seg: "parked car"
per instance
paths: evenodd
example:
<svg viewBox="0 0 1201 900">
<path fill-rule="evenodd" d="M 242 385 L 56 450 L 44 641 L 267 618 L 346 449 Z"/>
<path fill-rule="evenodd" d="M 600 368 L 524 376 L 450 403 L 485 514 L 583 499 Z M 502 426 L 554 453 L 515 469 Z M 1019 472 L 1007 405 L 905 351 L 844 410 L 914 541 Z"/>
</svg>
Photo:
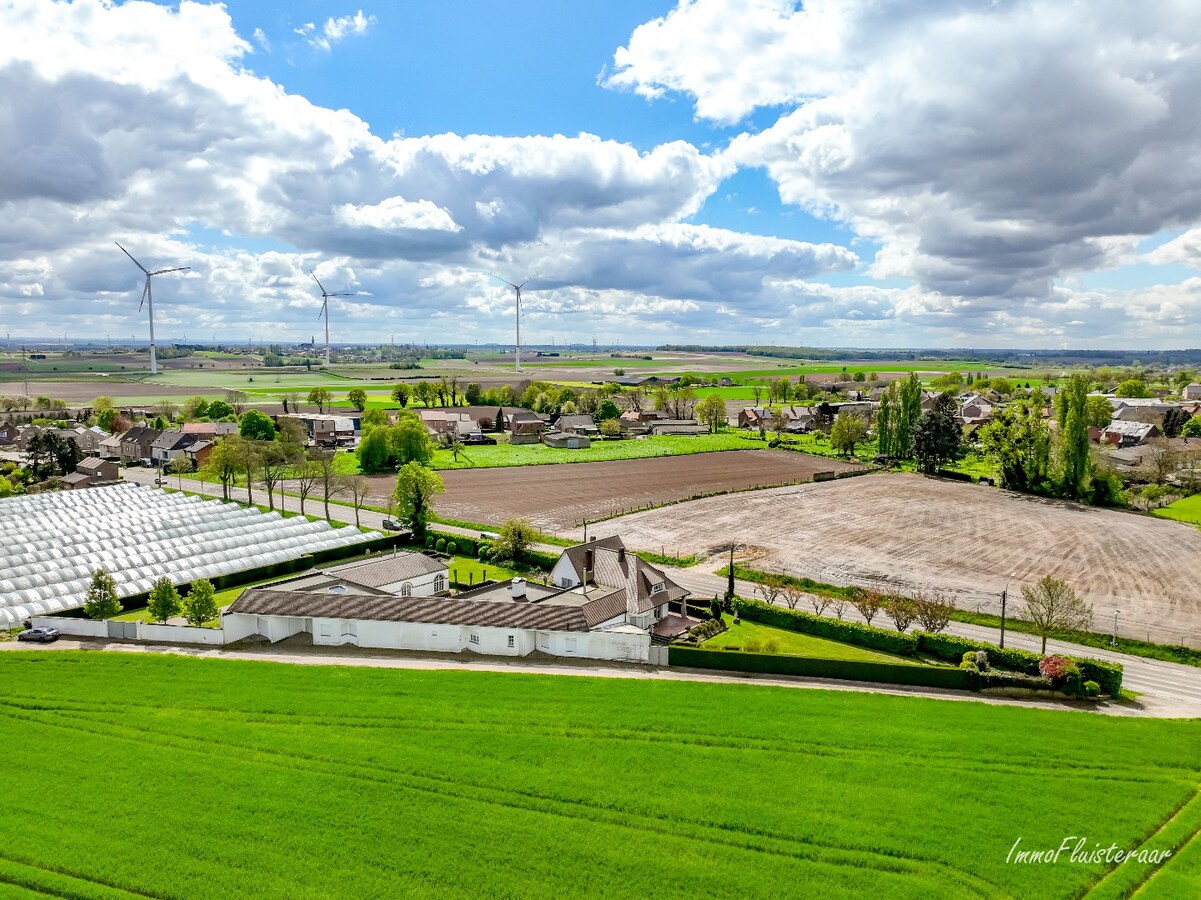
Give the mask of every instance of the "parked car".
<svg viewBox="0 0 1201 900">
<path fill-rule="evenodd" d="M 402 530 L 402 526 L 394 520 L 387 518 L 382 521 L 382 526 L 385 530 L 398 531 Z"/>
<path fill-rule="evenodd" d="M 157 487 L 165 484 L 165 479 L 162 477 L 157 477 L 154 483 Z"/>
<path fill-rule="evenodd" d="M 461 442 L 465 445 L 497 445 L 496 439 L 479 432 L 474 432 L 467 435 Z"/>
<path fill-rule="evenodd" d="M 17 641 L 35 641 L 45 643 L 53 642 L 59 639 L 60 633 L 57 629 L 46 627 L 37 627 L 28 629 L 17 634 Z"/>
</svg>

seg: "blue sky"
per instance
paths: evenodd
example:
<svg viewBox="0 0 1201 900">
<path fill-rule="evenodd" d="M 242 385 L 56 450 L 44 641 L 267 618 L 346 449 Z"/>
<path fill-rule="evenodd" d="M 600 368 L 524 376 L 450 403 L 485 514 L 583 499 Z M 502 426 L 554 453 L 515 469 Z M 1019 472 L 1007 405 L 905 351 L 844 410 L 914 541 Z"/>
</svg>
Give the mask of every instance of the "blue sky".
<svg viewBox="0 0 1201 900">
<path fill-rule="evenodd" d="M 412 2 L 363 6 L 328 2 L 82 0 L 0 0 L 0 157 L 0 305 L 15 332 L 58 335 L 85 308 L 96 333 L 142 331 L 137 274 L 111 243 L 118 239 L 152 263 L 191 265 L 191 271 L 155 290 L 160 335 L 270 333 L 288 341 L 308 338 L 316 310 L 309 270 L 355 294 L 332 311 L 334 340 L 409 339 L 510 341 L 513 299 L 486 274 L 496 269 L 534 277 L 524 325 L 529 340 L 589 341 L 594 333 L 631 343 L 752 343 L 879 347 L 1195 346 L 1201 315 L 1201 6 L 1149 0 L 1135 22 L 1119 0 L 1097 0 L 1087 18 L 1054 0 L 881 5 L 873 0 L 690 0 L 686 2 Z"/>
</svg>

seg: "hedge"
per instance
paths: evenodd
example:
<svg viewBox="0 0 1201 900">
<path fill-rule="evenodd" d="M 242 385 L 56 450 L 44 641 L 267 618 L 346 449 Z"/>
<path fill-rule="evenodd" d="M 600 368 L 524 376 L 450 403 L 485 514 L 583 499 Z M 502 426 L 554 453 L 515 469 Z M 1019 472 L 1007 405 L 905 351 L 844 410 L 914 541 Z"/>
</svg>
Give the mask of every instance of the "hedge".
<svg viewBox="0 0 1201 900">
<path fill-rule="evenodd" d="M 915 633 L 920 651 L 930 656 L 950 662 L 957 662 L 962 659 L 964 652 L 982 650 L 988 654 L 990 664 L 1032 676 L 1039 676 L 1038 662 L 1042 659 L 1041 654 L 1013 648 L 1001 649 L 995 645 L 947 634 L 933 634 L 919 631 Z M 1119 664 L 1089 658 L 1067 657 L 1080 668 L 1082 680 L 1096 681 L 1104 693 L 1115 697 L 1120 694 L 1124 668 Z"/>
<path fill-rule="evenodd" d="M 1014 648 L 1002 649 L 993 644 L 947 634 L 936 634 L 919 631 L 907 634 L 860 623 L 842 621 L 773 605 L 754 599 L 741 599 L 740 615 L 749 620 L 789 630 L 902 656 L 913 657 L 923 654 L 958 665 L 965 652 L 983 650 L 988 654 L 990 665 L 1031 676 L 1039 676 L 1038 663 L 1042 658 L 1041 654 Z M 1116 697 L 1121 689 L 1123 670 L 1121 665 L 1093 659 L 1070 657 L 1080 669 L 1082 679 L 1096 681 L 1103 692 Z"/>
<path fill-rule="evenodd" d="M 1008 688 L 1020 688 L 1038 690 L 1054 690 L 1051 680 L 1043 676 L 1033 676 L 1017 672 L 1010 672 L 990 669 L 984 672 L 970 670 L 965 670 L 967 685 L 974 690 L 999 687 Z"/>
<path fill-rule="evenodd" d="M 842 621 L 769 604 L 755 599 L 741 599 L 739 608 L 740 616 L 749 620 L 789 630 L 903 656 L 913 657 L 918 655 L 919 645 L 915 636 L 899 632 L 882 629 L 855 622 Z"/>
<path fill-rule="evenodd" d="M 669 665 L 677 666 L 770 674 L 795 675 L 922 686 L 961 690 L 967 688 L 967 674 L 964 670 L 929 666 L 819 659 L 795 656 L 699 649 L 675 644 L 669 646 Z"/>
</svg>

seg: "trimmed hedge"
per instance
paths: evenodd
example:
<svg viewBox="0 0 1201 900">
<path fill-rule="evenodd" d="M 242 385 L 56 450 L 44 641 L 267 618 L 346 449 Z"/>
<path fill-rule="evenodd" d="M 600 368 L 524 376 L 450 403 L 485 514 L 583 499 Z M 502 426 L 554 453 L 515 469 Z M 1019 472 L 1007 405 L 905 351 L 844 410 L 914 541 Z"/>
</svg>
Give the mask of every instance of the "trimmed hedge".
<svg viewBox="0 0 1201 900">
<path fill-rule="evenodd" d="M 674 644 L 669 646 L 669 665 L 677 666 L 770 674 L 795 675 L 965 690 L 968 684 L 964 670 L 927 666 L 818 659 L 805 657 L 699 649 Z"/>
<path fill-rule="evenodd" d="M 982 672 L 968 669 L 966 673 L 968 686 L 974 690 L 980 690 L 997 687 L 1030 689 L 1035 690 L 1055 690 L 1050 679 L 1042 676 L 1033 676 L 1017 672 L 1009 672 L 997 670 Z"/>
<path fill-rule="evenodd" d="M 986 651 L 991 665 L 1029 676 L 1039 677 L 1038 663 L 1043 658 L 1039 653 L 1013 648 L 1002 649 L 993 644 L 947 634 L 936 634 L 920 631 L 906 634 L 856 622 L 848 622 L 772 605 L 756 599 L 741 599 L 740 615 L 746 619 L 781 628 L 906 657 L 915 657 L 921 654 L 958 665 L 965 652 Z M 1123 670 L 1120 664 L 1072 656 L 1072 661 L 1079 667 L 1082 679 L 1098 682 L 1103 693 L 1117 697 L 1121 689 Z"/>
<path fill-rule="evenodd" d="M 742 618 L 791 631 L 798 632 L 902 656 L 913 657 L 918 655 L 919 647 L 917 638 L 913 635 L 878 628 L 860 623 L 827 618 L 802 611 L 789 609 L 753 599 L 741 599 L 739 610 Z"/>
</svg>

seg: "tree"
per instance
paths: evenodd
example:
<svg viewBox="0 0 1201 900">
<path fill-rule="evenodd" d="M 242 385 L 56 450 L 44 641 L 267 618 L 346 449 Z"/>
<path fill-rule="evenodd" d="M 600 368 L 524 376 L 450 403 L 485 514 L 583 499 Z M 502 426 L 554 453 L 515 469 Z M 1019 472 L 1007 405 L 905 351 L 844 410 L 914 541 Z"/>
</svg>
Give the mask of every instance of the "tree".
<svg viewBox="0 0 1201 900">
<path fill-rule="evenodd" d="M 1050 433 L 1040 409 L 1027 402 L 1016 402 L 997 411 L 992 422 L 979 431 L 982 449 L 999 466 L 1002 485 L 1018 491 L 1031 492 L 1046 489 L 1050 455 Z"/>
<path fill-rule="evenodd" d="M 1042 638 L 1042 652 L 1045 656 L 1047 638 L 1054 632 L 1063 630 L 1084 631 L 1091 627 L 1093 619 L 1093 609 L 1076 595 L 1075 591 L 1065 582 L 1050 576 L 1044 576 L 1034 586 L 1023 585 L 1022 593 L 1025 604 L 1025 616 L 1035 627 L 1035 633 Z"/>
<path fill-rule="evenodd" d="M 838 415 L 833 424 L 830 435 L 831 444 L 843 456 L 853 455 L 856 447 L 866 436 L 866 425 L 861 417 L 852 413 L 843 412 Z"/>
<path fill-rule="evenodd" d="M 797 585 L 791 582 L 785 582 L 781 591 L 781 597 L 789 609 L 795 609 L 799 603 L 804 597 L 804 591 Z"/>
<path fill-rule="evenodd" d="M 787 583 L 782 575 L 774 573 L 765 573 L 761 581 L 756 588 L 756 593 L 763 597 L 764 601 L 774 606 L 783 593 Z"/>
<path fill-rule="evenodd" d="M 300 394 L 294 391 L 289 391 L 283 395 L 282 402 L 284 413 L 300 413 Z"/>
<path fill-rule="evenodd" d="M 373 408 L 364 412 L 361 419 L 361 425 L 364 431 L 371 428 L 391 425 L 391 420 L 386 410 L 379 408 Z"/>
<path fill-rule="evenodd" d="M 223 486 L 223 499 L 230 500 L 230 486 L 235 480 L 240 467 L 239 449 L 236 443 L 242 439 L 233 436 L 227 436 L 214 444 L 200 471 L 202 477 L 219 482 Z"/>
<path fill-rule="evenodd" d="M 410 412 L 401 416 L 395 425 L 389 429 L 390 448 L 397 465 L 403 465 L 414 461 L 424 465 L 432 459 L 434 448 L 427 430 L 416 414 Z"/>
<path fill-rule="evenodd" d="M 699 401 L 696 407 L 696 414 L 700 422 L 710 427 L 711 433 L 715 433 L 726 425 L 726 409 L 724 400 L 715 393 Z"/>
<path fill-rule="evenodd" d="M 318 485 L 321 475 L 320 469 L 309 455 L 305 454 L 299 461 L 294 470 L 293 475 L 300 503 L 300 512 L 304 516 L 306 499 L 311 495 Z"/>
<path fill-rule="evenodd" d="M 1201 415 L 1195 415 L 1184 424 L 1181 432 L 1182 436 L 1189 438 L 1201 437 Z"/>
<path fill-rule="evenodd" d="M 911 372 L 908 377 L 902 380 L 898 389 L 898 406 L 894 432 L 895 436 L 892 446 L 892 455 L 907 459 L 911 457 L 913 452 L 913 432 L 917 422 L 921 415 L 922 388 L 920 379 L 916 373 Z"/>
<path fill-rule="evenodd" d="M 891 382 L 881 395 L 876 417 L 876 426 L 878 442 L 878 454 L 890 458 L 896 455 L 896 424 L 899 413 L 899 396 L 896 382 Z"/>
<path fill-rule="evenodd" d="M 889 617 L 893 622 L 898 631 L 905 632 L 917 617 L 917 607 L 913 599 L 904 595 L 899 595 L 888 598 L 885 608 Z"/>
<path fill-rule="evenodd" d="M 1105 396 L 1091 394 L 1087 397 L 1085 414 L 1087 427 L 1104 428 L 1109 425 L 1112 420 L 1114 410 L 1112 405 Z"/>
<path fill-rule="evenodd" d="M 419 381 L 413 390 L 413 395 L 426 407 L 430 406 L 434 396 L 434 391 L 431 385 L 426 381 Z"/>
<path fill-rule="evenodd" d="M 178 615 L 181 609 L 180 597 L 177 590 L 168 577 L 164 576 L 157 580 L 150 591 L 148 603 L 148 611 L 153 619 L 165 624 L 169 618 Z"/>
<path fill-rule="evenodd" d="M 213 584 L 207 579 L 201 579 L 192 583 L 188 594 L 182 603 L 182 612 L 189 625 L 196 627 L 202 627 L 205 623 L 219 617 L 220 611 L 215 599 L 215 590 Z"/>
<path fill-rule="evenodd" d="M 229 404 L 222 400 L 215 400 L 208 405 L 207 412 L 208 419 L 217 420 L 222 420 L 234 415 L 234 408 Z"/>
<path fill-rule="evenodd" d="M 371 483 L 367 478 L 361 475 L 342 476 L 341 481 L 342 492 L 351 495 L 355 513 L 355 526 L 360 527 L 360 511 L 370 491 Z"/>
<path fill-rule="evenodd" d="M 1189 415 L 1184 409 L 1177 407 L 1171 407 L 1165 412 L 1162 428 L 1163 433 L 1165 437 L 1172 438 L 1180 436 L 1184 426 L 1190 419 Z"/>
<path fill-rule="evenodd" d="M 1151 396 L 1144 382 L 1139 379 L 1132 378 L 1123 381 L 1119 383 L 1114 392 L 1115 396 L 1121 398 L 1145 398 Z"/>
<path fill-rule="evenodd" d="M 809 601 L 814 610 L 815 615 L 821 616 L 830 604 L 832 598 L 828 595 L 819 591 L 809 594 Z"/>
<path fill-rule="evenodd" d="M 269 509 L 274 510 L 274 493 L 276 486 L 281 484 L 287 473 L 298 455 L 289 445 L 274 441 L 260 446 L 259 459 L 260 472 L 268 497 Z"/>
<path fill-rule="evenodd" d="M 1062 492 L 1071 499 L 1080 499 L 1084 497 L 1091 468 L 1088 434 L 1088 383 L 1081 374 L 1073 374 L 1055 397 L 1054 403 L 1059 427 L 1058 450 Z"/>
<path fill-rule="evenodd" d="M 609 418 L 601 421 L 599 428 L 600 435 L 606 438 L 613 438 L 620 437 L 622 431 L 619 418 Z"/>
<path fill-rule="evenodd" d="M 391 393 L 391 399 L 395 402 L 402 408 L 407 407 L 411 391 L 410 387 L 405 384 L 396 384 Z"/>
<path fill-rule="evenodd" d="M 913 453 L 920 469 L 927 474 L 933 474 L 946 462 L 951 461 L 958 457 L 961 447 L 961 432 L 959 424 L 951 415 L 942 410 L 929 410 L 920 416 L 913 430 Z"/>
<path fill-rule="evenodd" d="M 598 420 L 603 421 L 609 419 L 615 419 L 620 417 L 621 412 L 617 405 L 610 399 L 606 399 L 599 404 L 597 411 L 597 416 Z"/>
<path fill-rule="evenodd" d="M 260 464 L 261 456 L 259 443 L 239 436 L 228 436 L 224 442 L 230 444 L 240 470 L 245 473 L 247 484 L 247 503 L 254 504 L 252 492 L 254 479 Z"/>
<path fill-rule="evenodd" d="M 432 512 L 435 498 L 444 491 L 444 484 L 439 474 L 415 462 L 409 462 L 400 468 L 393 495 L 396 502 L 396 513 L 401 520 L 405 521 L 418 539 L 424 539 L 428 518 Z"/>
<path fill-rule="evenodd" d="M 375 427 L 368 430 L 361 439 L 356 451 L 358 457 L 360 469 L 367 474 L 372 474 L 387 470 L 395 465 L 395 459 L 392 448 L 390 431 L 390 427 Z"/>
<path fill-rule="evenodd" d="M 179 456 L 169 461 L 166 467 L 168 474 L 177 474 L 177 487 L 182 490 L 182 475 L 191 473 L 195 467 L 193 461 L 186 456 Z"/>
<path fill-rule="evenodd" d="M 309 393 L 307 399 L 309 403 L 317 405 L 319 413 L 324 413 L 325 408 L 331 401 L 331 395 L 328 389 L 321 387 L 315 387 Z"/>
<path fill-rule="evenodd" d="M 93 620 L 101 620 L 108 619 L 120 614 L 122 608 L 117 595 L 115 581 L 104 569 L 97 569 L 93 575 L 85 599 L 83 607 L 85 614 Z"/>
<path fill-rule="evenodd" d="M 479 383 L 469 382 L 464 391 L 464 399 L 466 404 L 470 406 L 480 405 L 481 399 L 481 391 Z"/>
<path fill-rule="evenodd" d="M 954 598 L 937 591 L 924 592 L 920 591 L 913 595 L 913 601 L 915 606 L 917 619 L 924 631 L 931 633 L 939 633 L 945 630 L 956 608 Z"/>
<path fill-rule="evenodd" d="M 537 541 L 539 533 L 528 520 L 521 518 L 510 518 L 503 523 L 498 532 L 498 537 L 491 543 L 493 559 L 520 561 L 533 543 Z"/>
<path fill-rule="evenodd" d="M 341 485 L 338 479 L 336 470 L 337 453 L 333 450 L 319 449 L 313 451 L 310 456 L 317 471 L 317 483 L 321 488 L 326 521 L 331 519 L 329 508 L 329 501 L 331 497 L 340 492 Z"/>
<path fill-rule="evenodd" d="M 362 388 L 357 387 L 351 389 L 348 393 L 347 398 L 353 407 L 361 413 L 366 408 L 367 398 L 366 391 Z"/>
<path fill-rule="evenodd" d="M 242 414 L 239 424 L 239 435 L 245 439 L 259 441 L 271 441 L 275 439 L 276 433 L 276 426 L 270 417 L 258 410 L 252 409 Z"/>
<path fill-rule="evenodd" d="M 1180 464 L 1180 455 L 1167 438 L 1159 437 L 1147 441 L 1142 461 L 1142 466 L 1155 484 L 1164 484 L 1170 474 L 1176 471 Z"/>
</svg>

